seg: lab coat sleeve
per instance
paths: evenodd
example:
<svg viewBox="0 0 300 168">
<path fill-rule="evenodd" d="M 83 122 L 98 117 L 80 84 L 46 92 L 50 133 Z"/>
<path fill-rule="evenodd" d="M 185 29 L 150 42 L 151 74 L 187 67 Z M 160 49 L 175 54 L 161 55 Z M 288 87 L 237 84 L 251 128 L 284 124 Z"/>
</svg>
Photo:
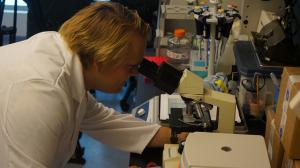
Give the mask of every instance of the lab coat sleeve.
<svg viewBox="0 0 300 168">
<path fill-rule="evenodd" d="M 152 124 L 136 118 L 130 114 L 121 114 L 113 109 L 106 107 L 100 103 L 97 103 L 95 99 L 90 95 L 88 97 L 88 110 L 83 121 L 82 126 L 82 130 L 90 135 L 95 138 L 104 143 L 112 146 L 118 149 L 130 152 L 141 153 L 152 138 L 156 133 L 160 127 L 158 124 Z"/>
<path fill-rule="evenodd" d="M 7 161 L 8 167 L 20 167 L 24 168 L 31 167 L 55 167 L 55 162 L 57 146 L 59 143 L 61 135 L 64 130 L 63 123 L 67 121 L 67 117 L 65 111 L 67 111 L 68 105 L 64 100 L 67 100 L 65 96 L 64 92 L 55 87 L 47 81 L 39 80 L 34 80 L 32 81 L 20 82 L 11 86 L 7 94 L 5 111 L 3 116 L 4 118 L 1 128 L 5 137 L 6 144 L 8 151 Z"/>
</svg>

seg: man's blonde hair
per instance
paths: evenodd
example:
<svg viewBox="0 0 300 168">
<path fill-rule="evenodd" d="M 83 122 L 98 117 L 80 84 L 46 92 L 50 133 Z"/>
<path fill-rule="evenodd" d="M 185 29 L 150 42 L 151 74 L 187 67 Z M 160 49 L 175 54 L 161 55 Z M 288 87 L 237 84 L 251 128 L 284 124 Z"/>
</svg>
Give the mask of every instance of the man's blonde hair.
<svg viewBox="0 0 300 168">
<path fill-rule="evenodd" d="M 128 50 L 130 38 L 134 33 L 139 35 L 146 39 L 146 36 L 150 26 L 144 22 L 138 15 L 136 11 L 130 10 L 118 3 L 106 2 L 97 2 L 81 10 L 63 24 L 59 31 L 65 41 L 73 52 L 79 55 L 83 67 L 86 68 L 94 61 L 104 63 L 104 65 L 117 65 L 126 60 L 124 56 Z"/>
</svg>

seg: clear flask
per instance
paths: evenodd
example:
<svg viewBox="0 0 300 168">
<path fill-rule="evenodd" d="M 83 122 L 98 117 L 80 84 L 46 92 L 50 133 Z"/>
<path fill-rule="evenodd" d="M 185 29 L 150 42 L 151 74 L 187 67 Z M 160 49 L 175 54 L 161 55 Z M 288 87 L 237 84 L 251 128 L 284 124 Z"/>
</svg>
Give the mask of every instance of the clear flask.
<svg viewBox="0 0 300 168">
<path fill-rule="evenodd" d="M 168 62 L 177 68 L 181 70 L 182 69 L 189 68 L 190 58 L 190 50 L 191 44 L 190 40 L 186 37 L 185 30 L 183 29 L 175 29 L 173 36 L 171 36 L 168 40 L 168 47 L 167 52 L 166 54 L 169 59 Z"/>
</svg>

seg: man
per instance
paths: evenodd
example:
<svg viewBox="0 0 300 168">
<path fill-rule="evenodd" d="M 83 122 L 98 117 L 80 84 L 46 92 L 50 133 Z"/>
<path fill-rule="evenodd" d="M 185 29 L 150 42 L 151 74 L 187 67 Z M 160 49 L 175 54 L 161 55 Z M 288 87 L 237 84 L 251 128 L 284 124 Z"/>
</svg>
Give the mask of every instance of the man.
<svg viewBox="0 0 300 168">
<path fill-rule="evenodd" d="M 131 115 L 119 113 L 98 103 L 87 91 L 91 89 L 96 89 L 106 92 L 119 92 L 129 76 L 137 74 L 136 68 L 142 61 L 148 27 L 135 12 L 131 11 L 119 4 L 98 2 L 83 9 L 62 25 L 59 32 L 46 32 L 38 34 L 25 41 L 5 46 L 0 48 L 0 77 L 3 79 L 0 84 L 0 127 L 0 167 L 64 167 L 74 152 L 79 131 L 82 131 L 104 143 L 125 151 L 141 153 L 146 146 L 151 147 L 161 146 L 165 143 L 169 143 L 171 131 L 167 128 L 155 124 L 151 124 L 135 118 Z M 186 134 L 178 135 L 179 140 L 185 139 Z"/>
<path fill-rule="evenodd" d="M 94 0 L 74 0 L 70 1 L 66 0 L 24 0 L 27 4 L 28 8 L 27 23 L 27 39 L 34 35 L 41 32 L 46 31 L 58 31 L 60 27 L 64 22 L 70 18 L 77 12 L 87 6 L 91 4 Z M 81 147 L 79 140 L 82 134 L 80 132 L 79 136 L 76 149 L 74 154 L 69 162 L 74 163 L 85 164 L 85 159 L 83 158 L 84 152 L 84 148 Z M 92 90 L 90 92 L 94 95 L 96 91 Z"/>
</svg>

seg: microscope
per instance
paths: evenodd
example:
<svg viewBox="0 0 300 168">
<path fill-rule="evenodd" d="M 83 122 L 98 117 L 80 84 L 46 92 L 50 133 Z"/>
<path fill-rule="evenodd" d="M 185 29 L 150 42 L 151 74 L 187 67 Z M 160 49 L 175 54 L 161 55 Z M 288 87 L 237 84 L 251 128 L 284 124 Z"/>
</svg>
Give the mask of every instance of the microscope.
<svg viewBox="0 0 300 168">
<path fill-rule="evenodd" d="M 193 132 L 197 131 L 230 133 L 234 132 L 236 106 L 236 100 L 234 95 L 218 92 L 205 87 L 203 79 L 190 71 L 186 69 L 182 71 L 178 70 L 168 63 L 164 62 L 159 66 L 155 63 L 144 59 L 138 69 L 140 73 L 152 80 L 155 86 L 166 93 L 171 94 L 175 92 L 179 93 L 181 97 L 187 105 L 187 116 L 182 115 L 182 110 L 176 109 L 171 109 L 171 114 L 169 114 L 169 125 L 172 130 L 172 135 L 175 135 L 181 132 Z M 209 109 L 211 105 L 218 106 L 216 123 L 211 120 Z"/>
<path fill-rule="evenodd" d="M 160 89 L 170 94 L 176 91 L 190 108 L 195 121 L 184 121 L 183 115 L 177 114 L 181 111 L 171 111 L 169 122 L 173 134 L 185 131 L 191 132 L 184 143 L 180 143 L 183 149 L 174 144 L 166 144 L 163 153 L 163 167 L 178 167 L 179 164 L 181 168 L 200 167 L 218 167 L 222 168 L 229 167 L 243 167 L 248 168 L 253 167 L 270 168 L 270 165 L 265 144 L 263 137 L 256 135 L 244 135 L 232 134 L 234 131 L 234 127 L 236 107 L 236 101 L 235 96 L 228 94 L 219 92 L 206 88 L 203 79 L 186 69 L 181 72 L 167 63 L 163 63 L 159 66 L 152 62 L 144 59 L 139 68 L 139 72 L 145 76 L 153 80 L 155 86 Z M 211 122 L 209 110 L 206 109 L 207 104 L 218 106 L 218 115 L 217 124 Z M 181 148 L 182 154 L 177 153 Z M 211 130 L 216 133 L 210 133 Z"/>
</svg>

